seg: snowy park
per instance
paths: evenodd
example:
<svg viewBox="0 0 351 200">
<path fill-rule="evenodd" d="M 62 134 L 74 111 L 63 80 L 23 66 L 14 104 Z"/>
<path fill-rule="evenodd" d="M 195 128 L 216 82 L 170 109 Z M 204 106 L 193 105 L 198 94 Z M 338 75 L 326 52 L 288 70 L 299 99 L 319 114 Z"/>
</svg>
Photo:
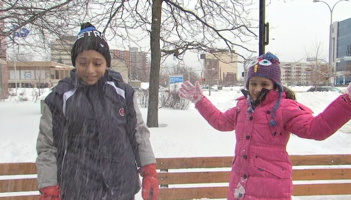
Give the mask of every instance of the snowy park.
<svg viewBox="0 0 351 200">
<path fill-rule="evenodd" d="M 150 140 L 156 157 L 160 158 L 165 157 L 190 157 L 213 156 L 234 156 L 235 132 L 219 132 L 212 128 L 200 115 L 190 102 L 189 108 L 186 110 L 159 109 L 159 128 L 150 128 L 151 136 Z M 36 156 L 36 141 L 38 132 L 40 116 L 40 100 L 35 101 L 34 92 L 30 89 L 25 89 L 19 88 L 18 90 L 27 96 L 28 101 L 21 101 L 17 96 L 12 96 L 8 99 L 0 102 L 0 125 L 1 129 L 0 134 L 1 138 L 0 145 L 4 151 L 0 155 L 0 162 L 4 163 L 11 162 L 35 162 Z M 308 140 L 292 135 L 288 144 L 287 149 L 290 155 L 331 154 L 351 154 L 350 141 L 351 143 L 351 122 L 348 122 L 332 136 L 323 141 Z M 309 87 L 291 87 L 296 93 L 298 101 L 312 109 L 316 115 L 324 110 L 340 93 L 334 92 L 306 92 Z M 204 89 L 204 95 L 208 97 L 219 109 L 224 111 L 234 106 L 236 102 L 236 98 L 242 95 L 239 87 L 226 87 L 221 90 L 213 90 L 210 97 L 208 91 Z M 293 199 L 324 199 L 327 197 L 297 197 Z M 351 199 L 351 195 L 346 197 L 333 197 L 327 198 L 336 200 L 347 199 Z M 147 114 L 147 108 L 140 108 L 145 122 Z M 139 193 L 136 199 L 141 199 Z M 342 91 L 346 88 L 340 88 Z"/>
</svg>

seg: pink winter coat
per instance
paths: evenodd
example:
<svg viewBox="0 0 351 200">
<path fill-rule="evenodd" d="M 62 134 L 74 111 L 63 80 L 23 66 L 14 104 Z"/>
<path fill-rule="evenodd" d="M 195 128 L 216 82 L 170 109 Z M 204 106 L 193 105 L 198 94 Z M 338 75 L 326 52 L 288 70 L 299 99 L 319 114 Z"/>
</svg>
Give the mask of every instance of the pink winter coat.
<svg viewBox="0 0 351 200">
<path fill-rule="evenodd" d="M 275 119 L 278 125 L 274 127 L 269 126 L 269 122 L 271 118 L 272 111 L 278 98 L 278 92 L 274 91 L 270 91 L 263 102 L 258 105 L 253 113 L 248 114 L 248 102 L 244 97 L 238 98 L 237 106 L 223 113 L 216 108 L 206 97 L 196 103 L 196 107 L 204 118 L 216 129 L 222 131 L 230 131 L 235 130 L 236 136 L 235 158 L 232 164 L 228 194 L 227 199 L 230 200 L 238 199 L 243 200 L 290 200 L 292 193 L 292 166 L 286 148 L 291 133 L 303 138 L 308 138 L 318 140 L 324 140 L 335 132 L 351 118 L 351 105 L 350 100 L 347 95 L 342 95 L 335 100 L 319 115 L 314 117 L 311 110 L 293 100 L 285 98 L 285 94 L 283 94 L 279 107 L 275 114 Z"/>
</svg>

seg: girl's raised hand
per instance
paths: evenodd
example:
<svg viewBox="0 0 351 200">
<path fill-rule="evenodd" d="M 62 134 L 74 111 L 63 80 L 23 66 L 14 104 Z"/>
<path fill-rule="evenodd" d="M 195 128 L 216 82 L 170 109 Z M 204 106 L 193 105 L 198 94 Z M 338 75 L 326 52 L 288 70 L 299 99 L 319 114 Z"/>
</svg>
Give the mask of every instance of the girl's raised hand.
<svg viewBox="0 0 351 200">
<path fill-rule="evenodd" d="M 346 90 L 346 93 L 349 97 L 351 100 L 351 84 L 350 82 Z"/>
<path fill-rule="evenodd" d="M 187 81 L 181 85 L 180 92 L 179 96 L 185 99 L 187 99 L 191 101 L 192 103 L 196 103 L 203 98 L 204 94 L 203 96 L 202 90 L 198 81 L 195 82 L 195 87 L 191 82 Z"/>
</svg>

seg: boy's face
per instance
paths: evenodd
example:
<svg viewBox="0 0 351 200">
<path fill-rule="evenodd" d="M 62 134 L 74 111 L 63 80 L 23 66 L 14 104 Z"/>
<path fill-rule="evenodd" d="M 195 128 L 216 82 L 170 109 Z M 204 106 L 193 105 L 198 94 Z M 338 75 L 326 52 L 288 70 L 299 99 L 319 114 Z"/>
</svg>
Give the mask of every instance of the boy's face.
<svg viewBox="0 0 351 200">
<path fill-rule="evenodd" d="M 93 85 L 99 81 L 99 79 L 103 77 L 107 68 L 106 61 L 106 60 L 103 55 L 98 52 L 94 50 L 87 50 L 89 51 L 84 51 L 78 55 L 75 61 L 75 65 L 77 72 L 78 76 L 87 84 L 89 85 Z"/>
<path fill-rule="evenodd" d="M 260 94 L 262 88 L 266 88 L 266 89 L 270 90 L 274 88 L 274 84 L 273 81 L 267 78 L 256 76 L 254 76 L 250 78 L 248 86 L 250 95 L 253 99 L 254 100 L 256 100 Z"/>
</svg>

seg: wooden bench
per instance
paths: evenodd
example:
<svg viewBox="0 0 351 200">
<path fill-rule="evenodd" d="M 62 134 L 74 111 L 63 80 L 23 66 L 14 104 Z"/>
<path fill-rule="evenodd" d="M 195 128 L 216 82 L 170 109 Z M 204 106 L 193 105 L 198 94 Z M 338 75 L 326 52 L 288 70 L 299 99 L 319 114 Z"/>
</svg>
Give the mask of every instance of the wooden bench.
<svg viewBox="0 0 351 200">
<path fill-rule="evenodd" d="M 226 198 L 228 187 L 229 175 L 232 157 L 197 157 L 193 158 L 157 158 L 157 167 L 159 171 L 160 190 L 159 199 L 179 199 Z M 329 195 L 351 195 L 351 154 L 349 155 L 294 155 L 290 156 L 293 164 L 294 196 Z M 9 200 L 38 200 L 38 192 L 36 178 L 36 167 L 34 163 L 2 163 L 0 166 L 0 200 L 4 199 Z M 29 194 L 17 193 L 19 192 L 32 192 Z M 5 193 L 10 196 L 4 196 Z"/>
</svg>

